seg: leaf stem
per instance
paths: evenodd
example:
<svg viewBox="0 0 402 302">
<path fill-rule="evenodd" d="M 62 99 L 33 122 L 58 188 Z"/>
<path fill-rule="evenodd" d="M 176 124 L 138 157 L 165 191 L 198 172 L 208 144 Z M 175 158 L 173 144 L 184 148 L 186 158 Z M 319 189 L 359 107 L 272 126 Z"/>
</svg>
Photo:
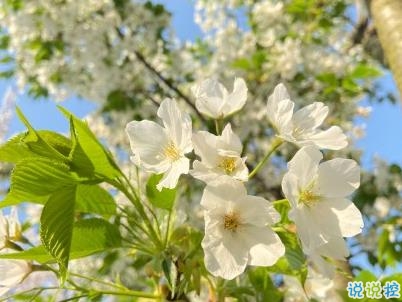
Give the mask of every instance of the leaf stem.
<svg viewBox="0 0 402 302">
<path fill-rule="evenodd" d="M 257 173 L 264 165 L 273 153 L 280 147 L 283 142 L 283 140 L 279 138 L 276 138 L 272 143 L 271 148 L 269 149 L 267 153 L 264 157 L 257 165 L 249 175 L 248 178 L 250 179 L 257 174 Z"/>
</svg>

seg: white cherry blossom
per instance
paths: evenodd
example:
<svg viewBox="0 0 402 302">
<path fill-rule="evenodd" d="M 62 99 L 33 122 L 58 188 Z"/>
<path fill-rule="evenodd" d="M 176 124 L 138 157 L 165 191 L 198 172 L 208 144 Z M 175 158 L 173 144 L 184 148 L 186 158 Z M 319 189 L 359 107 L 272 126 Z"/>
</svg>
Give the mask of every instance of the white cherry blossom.
<svg viewBox="0 0 402 302">
<path fill-rule="evenodd" d="M 205 210 L 204 216 L 205 220 L 205 236 L 202 243 L 205 255 L 205 267 L 215 276 L 219 276 L 225 279 L 233 279 L 244 271 L 247 265 L 260 266 L 271 266 L 284 254 L 285 249 L 277 234 L 268 226 L 279 221 L 280 216 L 268 201 L 260 197 L 247 195 L 246 189 L 241 182 L 225 177 L 216 182 L 209 184 L 205 189 L 201 200 L 201 204 Z"/>
<path fill-rule="evenodd" d="M 191 88 L 192 92 L 196 99 L 196 107 L 201 113 L 215 119 L 220 119 L 240 110 L 245 105 L 247 98 L 247 93 L 248 89 L 245 82 L 242 78 L 235 78 L 234 83 L 233 90 L 230 94 L 227 89 L 218 81 L 209 78 L 195 85 Z"/>
<path fill-rule="evenodd" d="M 312 301 L 309 299 L 313 299 L 317 301 L 340 302 L 343 301 L 337 291 L 334 281 L 321 275 L 313 269 L 309 267 L 308 272 L 307 278 L 303 287 L 300 282 L 296 277 L 287 275 L 283 275 L 285 288 L 284 302 L 305 302 Z"/>
<path fill-rule="evenodd" d="M 353 203 L 346 198 L 360 185 L 360 169 L 354 160 L 337 158 L 321 163 L 323 157 L 321 152 L 314 146 L 308 146 L 300 149 L 288 164 L 288 170 L 282 181 L 282 189 L 291 206 L 288 217 L 295 222 L 299 236 L 305 251 L 311 251 L 329 242 L 334 238 L 351 237 L 361 232 L 363 225 L 362 215 Z"/>
<path fill-rule="evenodd" d="M 332 126 L 326 130 L 317 129 L 319 128 L 329 113 L 328 107 L 320 102 L 315 102 L 300 109 L 294 113 L 294 102 L 291 100 L 286 88 L 283 84 L 278 84 L 275 88 L 273 93 L 268 97 L 267 108 L 268 119 L 279 134 L 281 138 L 297 145 L 300 147 L 313 145 L 321 149 L 327 149 L 338 150 L 347 146 L 347 138 L 339 126 Z"/>
<path fill-rule="evenodd" d="M 193 143 L 195 152 L 201 159 L 201 161 L 195 160 L 193 164 L 193 170 L 190 172 L 192 176 L 208 183 L 223 175 L 227 175 L 241 181 L 247 181 L 248 177 L 248 169 L 245 164 L 246 157 L 241 158 L 242 144 L 240 139 L 232 130 L 230 124 L 227 124 L 222 132 L 222 136 L 216 136 L 206 131 L 199 131 L 193 135 Z"/>
<path fill-rule="evenodd" d="M 185 157 L 186 153 L 191 152 L 193 148 L 191 140 L 192 132 L 192 127 L 190 115 L 181 112 L 178 107 L 175 101 L 171 99 L 165 99 L 160 105 L 157 113 L 163 122 L 163 127 L 152 121 L 146 120 L 129 122 L 126 127 L 126 132 L 129 138 L 132 151 L 134 153 L 133 162 L 143 167 L 145 171 L 159 174 L 164 173 L 163 177 L 157 186 L 158 190 L 162 190 L 163 187 L 170 188 L 176 187 L 178 179 L 181 174 L 187 174 L 189 170 L 189 159 Z"/>
<path fill-rule="evenodd" d="M 9 240 L 16 240 L 20 239 L 21 235 L 21 226 L 19 221 L 18 216 L 17 208 L 13 207 L 9 215 L 3 215 L 2 211 L 0 211 L 0 250 L 7 246 L 7 241 Z"/>
<path fill-rule="evenodd" d="M 13 287 L 14 287 L 23 281 L 28 274 L 32 271 L 31 265 L 28 261 L 9 259 L 0 259 L 0 297 L 6 293 Z M 3 249 L 1 252 L 12 253 L 16 251 L 9 249 Z"/>
</svg>

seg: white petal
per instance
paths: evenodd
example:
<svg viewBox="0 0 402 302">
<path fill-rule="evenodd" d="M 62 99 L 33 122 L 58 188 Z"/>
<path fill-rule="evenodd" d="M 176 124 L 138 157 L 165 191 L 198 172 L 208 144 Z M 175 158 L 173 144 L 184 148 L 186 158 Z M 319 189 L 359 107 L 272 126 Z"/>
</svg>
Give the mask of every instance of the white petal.
<svg viewBox="0 0 402 302">
<path fill-rule="evenodd" d="M 192 138 L 195 152 L 201 159 L 204 164 L 210 167 L 214 167 L 217 164 L 219 156 L 218 155 L 217 149 L 219 137 L 212 134 L 206 131 L 199 131 L 194 134 Z"/>
<path fill-rule="evenodd" d="M 187 174 L 189 170 L 189 159 L 185 157 L 183 157 L 173 162 L 172 163 L 170 167 L 166 172 L 160 182 L 158 183 L 157 188 L 160 192 L 161 191 L 163 187 L 172 189 L 176 187 L 177 185 L 178 180 L 181 174 Z"/>
<path fill-rule="evenodd" d="M 188 114 L 182 114 L 175 101 L 171 99 L 165 99 L 160 105 L 157 114 L 162 120 L 167 133 L 169 137 L 180 150 L 186 149 L 186 153 L 191 151 L 191 136 L 192 134 L 191 119 Z"/>
<path fill-rule="evenodd" d="M 240 139 L 232 130 L 231 125 L 229 122 L 225 127 L 222 132 L 221 139 L 218 143 L 217 148 L 221 149 L 234 151 L 239 155 L 241 154 L 242 150 L 242 144 Z"/>
<path fill-rule="evenodd" d="M 345 257 L 349 256 L 349 252 L 348 248 L 344 239 L 340 237 L 331 237 L 326 244 L 320 246 L 315 249 L 312 253 L 315 253 L 324 256 L 339 260 L 343 260 Z M 309 254 L 311 253 L 306 253 Z"/>
<path fill-rule="evenodd" d="M 269 96 L 267 104 L 267 115 L 269 120 L 274 127 L 278 130 L 280 134 L 286 134 L 292 130 L 291 120 L 293 115 L 294 103 L 290 99 L 286 89 L 283 84 L 278 84 L 275 88 L 273 93 Z"/>
<path fill-rule="evenodd" d="M 289 212 L 288 216 L 291 220 L 295 222 L 297 229 L 297 233 L 302 242 L 303 250 L 312 250 L 319 246 L 328 242 L 327 236 L 331 236 L 324 233 L 320 230 L 319 225 L 315 220 L 315 218 L 309 210 L 305 208 L 292 208 Z"/>
<path fill-rule="evenodd" d="M 140 163 L 146 167 L 147 172 L 164 173 L 169 166 L 164 162 L 163 150 L 163 146 L 166 146 L 169 142 L 168 138 L 165 131 L 161 126 L 154 122 L 146 120 L 141 121 L 133 121 L 127 124 L 126 128 L 126 132 L 129 138 L 132 151 L 137 159 L 139 159 Z"/>
<path fill-rule="evenodd" d="M 31 267 L 29 263 L 25 261 L 21 260 L 4 259 L 0 259 L 0 286 L 12 287 L 20 283 L 31 271 Z M 1 251 L 8 253 L 14 251 L 7 249 Z"/>
<path fill-rule="evenodd" d="M 216 169 L 213 169 L 207 166 L 202 162 L 195 160 L 193 163 L 193 170 L 190 170 L 190 175 L 204 182 L 209 183 L 215 180 L 220 176 L 216 173 Z"/>
<path fill-rule="evenodd" d="M 248 89 L 245 82 L 242 78 L 235 78 L 233 92 L 228 95 L 226 102 L 223 108 L 222 108 L 224 116 L 227 116 L 235 112 L 240 110 L 245 104 L 247 99 L 247 95 Z"/>
<path fill-rule="evenodd" d="M 223 85 L 216 81 L 212 79 L 205 79 L 202 83 L 198 85 L 194 85 L 191 90 L 196 98 L 196 106 L 199 111 L 204 114 L 210 117 L 215 118 L 221 118 L 223 114 L 223 110 L 222 109 L 225 104 L 223 100 L 227 97 L 228 93 L 226 89 Z"/>
<path fill-rule="evenodd" d="M 294 113 L 292 121 L 295 128 L 299 128 L 301 130 L 313 130 L 321 125 L 324 120 L 327 116 L 329 111 L 327 106 L 326 106 L 321 102 L 314 102 L 314 103 L 306 106 L 300 109 Z"/>
<path fill-rule="evenodd" d="M 282 180 L 282 190 L 286 198 L 290 203 L 292 207 L 297 207 L 298 203 L 299 193 L 298 187 L 299 187 L 298 183 L 298 179 L 296 175 L 292 173 L 288 172 L 284 176 Z"/>
<path fill-rule="evenodd" d="M 344 197 L 349 195 L 355 191 L 359 187 L 360 181 L 360 169 L 356 162 L 349 159 L 336 158 L 325 162 L 320 165 L 318 169 L 317 188 L 320 195 L 331 198 Z"/>
<path fill-rule="evenodd" d="M 358 209 L 352 202 L 346 199 L 337 199 L 331 201 L 331 209 L 335 214 L 339 222 L 339 227 L 341 231 L 343 237 L 351 237 L 356 235 L 362 232 L 362 228 L 364 227 L 364 224 L 361 212 Z"/>
<path fill-rule="evenodd" d="M 343 133 L 342 129 L 337 126 L 333 126 L 328 129 L 321 131 L 317 131 L 316 133 L 309 136 L 308 140 L 313 143 L 319 148 L 322 149 L 339 150 L 347 146 L 348 144 L 346 135 Z"/>
<path fill-rule="evenodd" d="M 236 201 L 243 198 L 247 195 L 246 189 L 243 184 L 239 181 L 234 180 L 227 176 L 225 177 L 221 177 L 214 182 L 208 184 L 204 190 L 203 195 L 201 199 L 201 204 L 204 208 L 208 209 L 212 209 L 220 205 L 227 204 L 228 201 Z"/>
<path fill-rule="evenodd" d="M 255 226 L 264 227 L 268 224 L 272 224 L 278 222 L 280 219 L 280 215 L 267 200 L 261 197 L 257 196 L 246 195 L 242 198 L 239 198 L 236 202 L 236 206 L 237 211 L 241 214 L 242 223 Z"/>
<path fill-rule="evenodd" d="M 1 297 L 5 294 L 11 289 L 7 287 L 1 287 L 0 285 L 0 297 Z"/>
<path fill-rule="evenodd" d="M 235 179 L 245 182 L 248 181 L 248 177 L 249 171 L 245 163 L 246 159 L 246 157 L 242 158 L 238 158 L 236 161 L 236 168 L 234 172 L 233 172 L 231 176 Z"/>
<path fill-rule="evenodd" d="M 219 238 L 208 234 L 208 230 L 206 230 L 205 236 L 201 244 L 203 248 L 205 256 L 204 259 L 205 265 L 207 269 L 212 275 L 221 277 L 230 280 L 243 273 L 246 267 L 248 259 L 248 251 L 246 246 L 235 236 L 237 234 L 226 234 L 229 235 L 222 238 Z"/>
<path fill-rule="evenodd" d="M 249 255 L 250 257 L 248 263 L 249 265 L 260 266 L 270 266 L 276 263 L 279 258 L 283 256 L 285 252 L 285 248 L 278 235 L 268 228 L 256 227 L 250 226 L 243 232 L 242 236 L 247 244 L 249 248 Z"/>
<path fill-rule="evenodd" d="M 311 182 L 315 180 L 317 173 L 319 163 L 323 158 L 322 154 L 316 147 L 312 146 L 307 146 L 309 147 L 304 147 L 299 150 L 288 164 L 289 171 L 298 177 L 298 183 L 301 189 L 304 189 L 311 184 Z"/>
</svg>

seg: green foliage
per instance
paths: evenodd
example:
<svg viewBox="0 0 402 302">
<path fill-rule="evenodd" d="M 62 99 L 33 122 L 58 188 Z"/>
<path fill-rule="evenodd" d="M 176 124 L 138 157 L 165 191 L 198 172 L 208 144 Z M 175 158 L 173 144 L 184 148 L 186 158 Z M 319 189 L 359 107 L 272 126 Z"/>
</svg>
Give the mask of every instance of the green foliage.
<svg viewBox="0 0 402 302">
<path fill-rule="evenodd" d="M 121 236 L 117 226 L 110 223 L 105 220 L 98 218 L 90 218 L 77 221 L 74 225 L 71 242 L 69 259 L 78 259 L 86 256 L 116 248 L 121 247 Z M 6 254 L 0 254 L 0 259 L 15 259 L 36 261 L 40 263 L 54 263 L 54 257 L 49 254 L 49 253 L 43 245 L 42 245 L 19 252 Z"/>
<path fill-rule="evenodd" d="M 61 283 L 64 283 L 67 273 L 73 229 L 76 186 L 68 186 L 52 194 L 46 203 L 43 209 L 40 221 L 41 221 L 40 237 L 43 244 L 49 253 L 55 258 L 59 265 Z"/>
<path fill-rule="evenodd" d="M 24 159 L 18 162 L 11 175 L 11 188 L 5 199 L 0 203 L 0 207 L 3 207 L 17 204 L 25 201 L 44 204 L 47 200 L 47 197 L 53 193 L 58 191 L 65 187 L 72 186 L 77 181 L 70 172 L 68 166 L 63 163 L 50 159 L 33 157 Z"/>
<path fill-rule="evenodd" d="M 104 178 L 111 180 L 121 175 L 119 169 L 115 163 L 112 156 L 97 139 L 85 122 L 79 119 L 63 108 L 59 107 L 62 112 L 70 121 L 70 129 L 73 148 L 68 158 L 72 161 L 73 168 L 87 176 L 91 175 L 95 178 L 103 179 Z"/>
<path fill-rule="evenodd" d="M 282 301 L 283 297 L 283 293 L 281 293 L 273 283 L 268 269 L 262 267 L 260 268 L 256 268 L 248 270 L 248 277 L 252 286 L 254 287 L 255 291 L 254 296 L 257 301 L 268 301 L 277 302 Z"/>
<path fill-rule="evenodd" d="M 79 212 L 97 214 L 104 216 L 106 218 L 116 214 L 116 205 L 114 200 L 112 196 L 104 189 L 96 185 L 78 184 L 76 192 L 76 208 Z"/>
<path fill-rule="evenodd" d="M 146 191 L 148 199 L 155 207 L 168 210 L 170 211 L 174 204 L 176 196 L 176 189 L 163 188 L 160 192 L 156 187 L 163 175 L 152 175 L 149 179 L 146 186 Z"/>
<path fill-rule="evenodd" d="M 76 221 L 76 213 L 86 213 L 90 215 L 100 215 L 107 218 L 116 214 L 116 204 L 109 192 L 97 185 L 101 182 L 113 179 L 122 175 L 110 154 L 95 137 L 86 124 L 65 110 L 61 109 L 70 121 L 71 131 L 71 140 L 59 134 L 44 130 L 36 131 L 30 124 L 20 110 L 17 109 L 18 115 L 29 130 L 16 136 L 0 147 L 0 160 L 4 162 L 10 162 L 15 164 L 11 177 L 10 191 L 0 204 L 0 208 L 24 202 L 30 202 L 44 204 L 41 219 L 40 235 L 43 246 L 18 253 L 19 259 L 31 259 L 45 263 L 54 258 L 59 265 L 61 281 L 66 279 L 69 257 L 82 257 L 112 247 L 120 246 L 120 236 L 116 227 L 98 218 L 94 218 Z"/>
</svg>

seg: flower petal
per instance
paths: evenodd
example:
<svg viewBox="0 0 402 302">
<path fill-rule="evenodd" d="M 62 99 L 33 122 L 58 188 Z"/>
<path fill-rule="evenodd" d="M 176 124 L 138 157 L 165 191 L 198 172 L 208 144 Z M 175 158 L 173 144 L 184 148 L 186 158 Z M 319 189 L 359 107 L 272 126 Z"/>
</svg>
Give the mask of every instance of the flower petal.
<svg viewBox="0 0 402 302">
<path fill-rule="evenodd" d="M 222 132 L 221 138 L 218 142 L 217 147 L 219 149 L 235 151 L 238 155 L 240 155 L 242 151 L 242 144 L 240 139 L 232 130 L 231 125 L 229 122 L 225 127 Z"/>
<path fill-rule="evenodd" d="M 145 168 L 147 172 L 162 173 L 168 169 L 169 165 L 164 159 L 163 152 L 163 146 L 167 145 L 169 141 L 165 131 L 161 126 L 154 122 L 146 120 L 141 121 L 133 121 L 128 123 L 126 127 L 126 132 L 129 138 L 132 151 L 137 159 Z"/>
<path fill-rule="evenodd" d="M 282 180 L 282 190 L 286 198 L 290 203 L 292 207 L 296 208 L 298 204 L 299 193 L 298 189 L 299 185 L 298 184 L 298 179 L 296 175 L 290 172 L 289 172 L 284 175 L 284 176 Z"/>
<path fill-rule="evenodd" d="M 336 199 L 331 201 L 331 209 L 337 217 L 339 223 L 339 227 L 343 237 L 351 237 L 356 235 L 362 232 L 362 228 L 364 227 L 364 224 L 361 212 L 358 209 L 350 200 L 344 199 Z"/>
<path fill-rule="evenodd" d="M 193 135 L 192 139 L 195 153 L 199 156 L 204 164 L 210 167 L 216 166 L 219 158 L 217 149 L 219 137 L 212 134 L 206 131 L 199 131 Z"/>
<path fill-rule="evenodd" d="M 268 224 L 273 224 L 280 221 L 280 216 L 269 201 L 261 197 L 257 196 L 248 195 L 243 198 L 237 200 L 238 210 L 241 214 L 242 219 L 247 225 L 251 225 L 260 227 L 264 227 Z"/>
<path fill-rule="evenodd" d="M 327 116 L 329 111 L 328 106 L 326 106 L 321 102 L 315 102 L 300 109 L 294 113 L 292 121 L 295 128 L 299 128 L 301 130 L 314 130 L 322 124 L 324 120 Z"/>
<path fill-rule="evenodd" d="M 325 233 L 319 228 L 320 224 L 315 221 L 315 217 L 309 210 L 304 207 L 300 208 L 293 208 L 290 210 L 288 215 L 291 220 L 295 222 L 297 229 L 298 235 L 302 242 L 303 250 L 312 250 L 319 246 L 328 242 L 327 236 L 331 236 Z"/>
<path fill-rule="evenodd" d="M 343 133 L 342 129 L 337 126 L 333 126 L 328 129 L 322 131 L 318 131 L 314 134 L 310 135 L 306 141 L 300 141 L 299 144 L 300 146 L 313 144 L 317 146 L 318 148 L 322 149 L 339 150 L 347 146 L 348 144 L 346 135 Z"/>
<path fill-rule="evenodd" d="M 212 209 L 217 207 L 218 205 L 222 206 L 228 203 L 228 201 L 236 201 L 243 198 L 247 195 L 246 189 L 243 184 L 239 181 L 234 180 L 228 176 L 223 176 L 213 182 L 208 184 L 204 190 L 203 195 L 201 199 L 201 204 L 204 208 L 208 209 Z"/>
<path fill-rule="evenodd" d="M 291 122 L 293 114 L 294 104 L 290 99 L 289 95 L 284 85 L 280 82 L 275 88 L 273 93 L 269 96 L 267 104 L 267 114 L 268 118 L 271 123 L 277 130 L 281 135 L 290 133 L 292 129 L 292 124 Z"/>
<path fill-rule="evenodd" d="M 248 251 L 246 246 L 233 234 L 229 233 L 222 238 L 219 238 L 209 234 L 207 229 L 204 238 L 201 244 L 205 255 L 204 260 L 206 268 L 212 275 L 221 277 L 228 280 L 232 279 L 243 273 L 246 267 L 248 259 Z"/>
<path fill-rule="evenodd" d="M 360 168 L 354 160 L 348 159 L 337 158 L 321 163 L 318 169 L 317 188 L 319 194 L 329 198 L 333 198 L 344 197 L 349 195 L 359 187 L 360 181 Z"/>
<path fill-rule="evenodd" d="M 278 235 L 267 227 L 262 227 L 248 226 L 242 233 L 242 237 L 245 241 L 249 249 L 249 257 L 248 264 L 256 266 L 270 266 L 276 263 L 279 258 L 283 256 L 285 252 L 285 248 Z"/>
<path fill-rule="evenodd" d="M 248 89 L 245 82 L 242 78 L 235 78 L 234 83 L 234 87 L 232 93 L 229 94 L 225 103 L 222 109 L 223 111 L 224 116 L 227 116 L 235 112 L 240 110 L 245 104 L 247 99 L 247 95 Z"/>
<path fill-rule="evenodd" d="M 176 101 L 169 99 L 164 99 L 161 104 L 159 108 L 157 114 L 162 120 L 167 133 L 169 137 L 178 148 L 186 153 L 192 151 L 191 144 L 192 128 L 191 123 L 191 119 L 188 114 L 183 114 L 178 107 Z"/>
<path fill-rule="evenodd" d="M 323 157 L 321 152 L 315 147 L 311 146 L 307 146 L 300 149 L 288 164 L 289 173 L 290 172 L 297 176 L 299 188 L 304 189 L 310 185 L 315 179 L 317 172 L 319 164 Z"/>
<path fill-rule="evenodd" d="M 196 99 L 196 106 L 199 111 L 204 114 L 212 118 L 218 118 L 222 117 L 223 113 L 222 107 L 225 105 L 224 100 L 227 97 L 228 93 L 225 87 L 221 84 L 215 80 L 211 79 L 206 79 L 198 85 L 194 85 L 191 89 Z"/>
<path fill-rule="evenodd" d="M 161 191 L 163 187 L 172 189 L 176 187 L 177 185 L 178 180 L 181 174 L 187 174 L 189 170 L 189 159 L 185 157 L 181 157 L 181 158 L 173 162 L 172 162 L 170 167 L 166 172 L 163 177 L 158 184 L 157 187 L 158 190 Z"/>
</svg>

